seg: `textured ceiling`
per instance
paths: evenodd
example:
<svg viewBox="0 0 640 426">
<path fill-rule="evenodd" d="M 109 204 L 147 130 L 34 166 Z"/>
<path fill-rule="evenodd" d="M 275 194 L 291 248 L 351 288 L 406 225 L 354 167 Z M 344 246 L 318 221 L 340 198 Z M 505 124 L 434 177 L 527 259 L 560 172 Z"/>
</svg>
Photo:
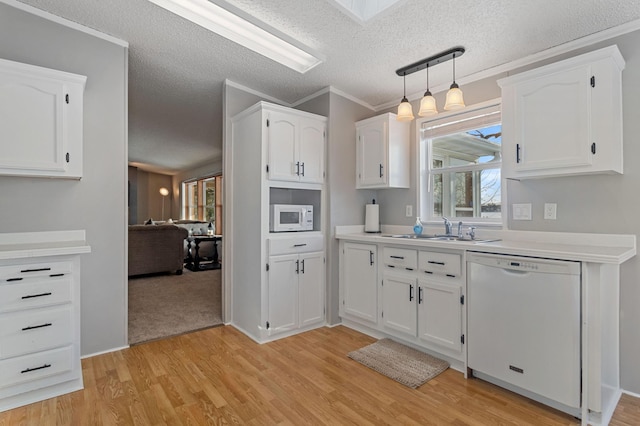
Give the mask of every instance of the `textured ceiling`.
<svg viewBox="0 0 640 426">
<path fill-rule="evenodd" d="M 400 99 L 402 92 L 402 80 L 395 75 L 395 69 L 455 46 L 465 46 L 466 54 L 455 62 L 458 79 L 639 18 L 638 0 L 540 0 L 532 1 L 494 0 L 461 0 L 454 2 L 431 0 L 408 0 L 363 24 L 358 24 L 326 0 L 229 0 L 230 3 L 325 55 L 326 61 L 305 74 L 300 74 L 189 22 L 145 0 L 19 0 L 25 3 L 127 41 L 130 45 L 129 70 L 129 161 L 146 165 L 147 169 L 172 173 L 198 166 L 221 156 L 222 85 L 226 78 L 287 102 L 292 103 L 330 85 L 375 106 Z M 431 87 L 450 83 L 451 67 L 441 66 L 430 71 Z M 424 90 L 424 72 L 407 77 L 407 94 Z"/>
</svg>

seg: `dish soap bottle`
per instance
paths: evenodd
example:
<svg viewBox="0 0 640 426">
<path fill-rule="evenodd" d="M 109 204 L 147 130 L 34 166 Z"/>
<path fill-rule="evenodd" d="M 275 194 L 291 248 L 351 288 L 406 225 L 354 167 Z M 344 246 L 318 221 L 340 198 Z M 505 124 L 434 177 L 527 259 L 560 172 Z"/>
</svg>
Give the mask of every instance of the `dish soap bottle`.
<svg viewBox="0 0 640 426">
<path fill-rule="evenodd" d="M 413 230 L 416 235 L 420 235 L 422 233 L 423 229 L 423 227 L 419 216 L 418 218 L 417 216 L 415 225 L 413 226 Z"/>
</svg>

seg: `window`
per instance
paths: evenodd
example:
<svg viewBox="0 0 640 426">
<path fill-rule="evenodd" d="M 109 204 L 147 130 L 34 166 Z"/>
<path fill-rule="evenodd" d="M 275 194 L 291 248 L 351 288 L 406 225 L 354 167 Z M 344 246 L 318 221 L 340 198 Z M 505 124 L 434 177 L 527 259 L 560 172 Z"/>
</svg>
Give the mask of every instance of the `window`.
<svg viewBox="0 0 640 426">
<path fill-rule="evenodd" d="M 222 176 L 212 176 L 191 181 L 183 182 L 182 187 L 183 191 L 182 203 L 183 219 L 196 220 L 214 222 L 216 227 L 216 233 L 221 235 L 222 229 Z"/>
<path fill-rule="evenodd" d="M 499 102 L 494 101 L 477 107 L 468 107 L 462 112 L 419 121 L 420 135 L 420 213 L 423 220 L 440 220 L 444 217 L 477 222 L 501 222 L 501 118 Z"/>
</svg>

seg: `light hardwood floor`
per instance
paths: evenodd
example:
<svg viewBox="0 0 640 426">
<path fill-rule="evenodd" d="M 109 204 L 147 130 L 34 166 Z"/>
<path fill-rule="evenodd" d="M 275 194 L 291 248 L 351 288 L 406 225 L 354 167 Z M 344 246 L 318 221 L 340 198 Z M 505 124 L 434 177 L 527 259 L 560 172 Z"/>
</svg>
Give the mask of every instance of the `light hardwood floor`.
<svg viewBox="0 0 640 426">
<path fill-rule="evenodd" d="M 85 390 L 5 412 L 0 414 L 0 425 L 167 425 L 236 424 L 259 425 L 286 424 L 424 425 L 439 424 L 468 425 L 576 425 L 576 419 L 477 379 L 465 380 L 462 374 L 450 369 L 416 390 L 405 387 L 349 359 L 347 353 L 373 342 L 374 339 L 344 327 L 323 328 L 260 346 L 232 327 L 218 327 L 136 346 L 123 350 L 83 360 Z M 625 396 L 617 409 L 613 425 L 640 425 L 640 405 L 636 399 Z"/>
</svg>

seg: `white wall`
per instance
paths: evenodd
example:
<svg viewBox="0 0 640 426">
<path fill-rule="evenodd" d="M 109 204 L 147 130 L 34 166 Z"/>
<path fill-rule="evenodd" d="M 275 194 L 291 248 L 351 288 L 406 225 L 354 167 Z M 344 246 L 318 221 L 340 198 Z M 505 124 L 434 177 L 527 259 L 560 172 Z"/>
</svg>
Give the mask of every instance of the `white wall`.
<svg viewBox="0 0 640 426">
<path fill-rule="evenodd" d="M 626 67 L 623 73 L 623 95 L 624 175 L 603 175 L 567 177 L 508 182 L 507 189 L 509 205 L 516 203 L 532 203 L 533 221 L 519 221 L 507 220 L 509 229 L 540 231 L 551 231 L 634 234 L 640 239 L 638 186 L 640 182 L 640 146 L 637 142 L 640 134 L 640 30 L 620 37 L 584 48 L 511 72 L 515 73 L 607 46 L 617 44 L 626 62 Z M 640 303 L 640 258 L 637 256 L 621 266 L 620 328 L 621 354 L 621 385 L 623 389 L 640 394 L 640 365 L 637 361 L 640 357 Z M 411 190 L 378 190 L 381 207 L 381 223 L 411 225 L 412 219 L 404 217 L 404 204 L 416 204 L 416 189 L 413 183 Z M 505 75 L 501 75 L 460 87 L 464 90 L 465 103 L 469 105 L 499 97 L 501 93 L 496 81 Z M 543 206 L 545 202 L 557 203 L 558 208 L 557 221 L 543 220 Z M 443 106 L 443 93 L 435 95 L 439 105 Z M 415 166 L 412 162 L 412 182 L 415 182 Z M 412 159 L 416 154 L 415 143 L 412 143 Z M 415 141 L 415 129 L 412 128 L 412 141 Z M 414 111 L 418 110 L 415 102 Z"/>
<path fill-rule="evenodd" d="M 82 302 L 81 317 L 82 355 L 127 346 L 125 248 L 127 185 L 126 101 L 127 97 L 127 48 L 98 38 L 30 14 L 5 4 L 0 4 L 0 58 L 88 76 L 84 97 L 84 176 L 80 181 L 0 176 L 0 232 L 48 231 L 53 230 L 84 229 L 93 252 L 82 256 Z"/>
</svg>

